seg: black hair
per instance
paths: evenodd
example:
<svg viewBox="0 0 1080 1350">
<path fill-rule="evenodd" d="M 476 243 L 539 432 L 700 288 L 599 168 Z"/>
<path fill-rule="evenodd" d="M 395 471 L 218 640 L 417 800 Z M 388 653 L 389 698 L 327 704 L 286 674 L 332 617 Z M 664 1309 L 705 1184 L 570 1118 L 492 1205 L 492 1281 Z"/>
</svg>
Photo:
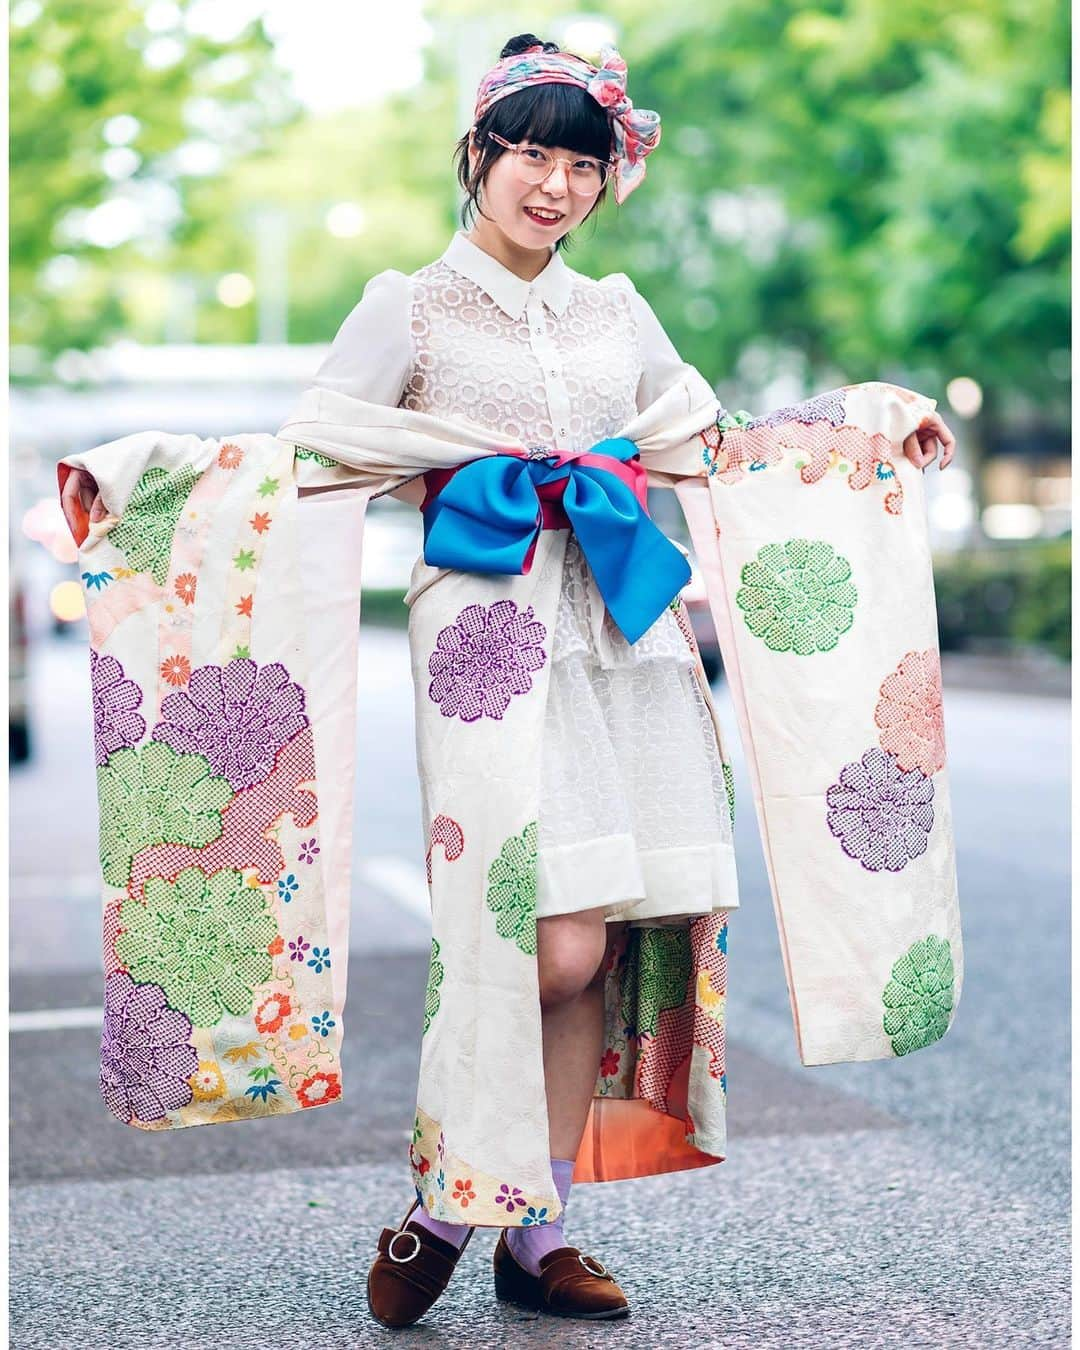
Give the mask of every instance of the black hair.
<svg viewBox="0 0 1080 1350">
<path fill-rule="evenodd" d="M 461 208 L 461 224 L 468 229 L 473 210 L 484 215 L 478 194 L 493 165 L 508 150 L 486 134 L 492 131 L 515 144 L 526 139 L 547 147 L 563 146 L 582 154 L 608 161 L 614 149 L 610 115 L 585 89 L 575 85 L 545 82 L 527 86 L 495 102 L 455 146 L 454 157 L 458 180 L 467 194 Z M 517 54 L 540 44 L 547 53 L 563 50 L 554 42 L 544 42 L 530 33 L 511 38 L 501 50 L 500 59 Z M 584 221 L 593 217 L 607 197 L 609 177 Z M 471 134 L 479 152 L 474 173 L 470 175 L 469 150 Z M 572 231 L 558 238 L 555 249 L 563 249 L 571 241 Z"/>
</svg>

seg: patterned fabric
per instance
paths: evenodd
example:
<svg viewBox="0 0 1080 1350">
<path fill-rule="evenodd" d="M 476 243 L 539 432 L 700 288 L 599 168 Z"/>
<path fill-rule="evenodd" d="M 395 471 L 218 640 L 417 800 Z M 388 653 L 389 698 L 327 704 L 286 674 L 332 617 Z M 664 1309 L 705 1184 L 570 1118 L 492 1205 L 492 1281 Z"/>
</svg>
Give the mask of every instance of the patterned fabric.
<svg viewBox="0 0 1080 1350">
<path fill-rule="evenodd" d="M 523 87 L 539 83 L 565 83 L 581 86 L 610 114 L 615 163 L 614 192 L 616 202 L 621 203 L 645 178 L 645 158 L 659 145 L 661 133 L 659 114 L 651 110 L 635 109 L 626 92 L 627 65 L 613 44 L 606 43 L 601 46 L 601 64 L 598 68 L 582 58 L 567 52 L 547 52 L 541 43 L 524 52 L 501 59 L 482 78 L 479 84 L 474 112 L 475 124 L 494 103 Z"/>
<path fill-rule="evenodd" d="M 307 1109 L 341 1099 L 340 1049 L 346 984 L 355 699 L 341 695 L 356 659 L 359 548 L 366 497 L 465 459 L 505 452 L 510 436 L 322 391 L 280 438 L 254 434 L 218 441 L 150 432 L 67 459 L 91 471 L 113 513 L 81 542 L 82 566 L 113 581 L 87 592 L 95 685 L 106 987 L 101 1052 L 101 1096 L 114 1116 L 138 1128 L 171 1128 Z M 767 471 L 725 477 L 702 462 L 719 411 L 694 371 L 621 428 L 658 481 L 673 484 L 689 526 L 718 629 L 762 829 L 800 1053 L 805 1064 L 903 1055 L 941 1038 L 955 1014 L 963 976 L 928 546 L 918 502 L 921 478 L 898 452 L 928 401 L 881 384 L 842 392 L 851 442 L 894 464 L 907 492 L 881 478 L 854 494 L 828 473 L 809 484 L 785 453 L 790 423 L 765 430 Z M 524 1226 L 557 1219 L 561 1204 L 550 1169 L 539 1002 L 536 897 L 540 749 L 566 538 L 544 530 L 530 574 L 493 577 L 416 564 L 407 600 L 432 933 L 417 1100 L 407 1162 L 425 1212 L 442 1221 Z M 608 1180 L 713 1164 L 726 1156 L 726 912 L 662 914 L 622 931 L 604 981 L 605 1040 L 574 1180 Z M 832 644 L 767 643 L 745 623 L 735 595 L 764 544 L 775 584 L 798 586 L 807 615 L 820 614 L 839 557 L 858 584 L 857 620 Z M 113 540 L 131 499 L 145 517 L 146 484 L 169 495 L 170 537 L 158 517 L 155 546 L 132 561 Z M 738 437 L 764 433 L 737 423 L 714 450 L 738 458 Z M 353 548 L 348 567 L 323 561 L 342 540 Z M 300 493 L 350 483 L 357 493 Z M 908 509 L 880 512 L 881 492 Z M 296 442 L 332 463 L 295 455 Z"/>
</svg>

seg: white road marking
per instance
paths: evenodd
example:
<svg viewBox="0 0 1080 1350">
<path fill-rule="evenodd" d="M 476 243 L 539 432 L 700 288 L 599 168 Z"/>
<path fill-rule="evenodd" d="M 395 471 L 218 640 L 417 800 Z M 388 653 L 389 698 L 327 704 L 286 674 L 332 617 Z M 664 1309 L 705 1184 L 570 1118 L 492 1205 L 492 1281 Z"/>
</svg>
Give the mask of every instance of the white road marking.
<svg viewBox="0 0 1080 1350">
<path fill-rule="evenodd" d="M 8 1018 L 8 1032 L 39 1031 L 92 1027 L 100 1031 L 103 1013 L 101 1006 L 87 1008 L 47 1009 L 42 1010 L 18 1012 L 10 1012 Z"/>
<path fill-rule="evenodd" d="M 360 862 L 354 871 L 357 879 L 373 886 L 410 914 L 427 924 L 431 921 L 430 903 L 425 871 L 414 864 L 393 855 L 378 855 Z M 60 1029 L 101 1028 L 102 1008 L 97 1006 L 88 1008 L 48 1009 L 8 1013 L 8 1032 L 43 1031 Z M 21 877 L 12 883 L 25 897 L 33 892 L 67 897 L 71 885 L 81 882 L 85 892 L 86 878 L 54 878 L 46 876 Z"/>
</svg>

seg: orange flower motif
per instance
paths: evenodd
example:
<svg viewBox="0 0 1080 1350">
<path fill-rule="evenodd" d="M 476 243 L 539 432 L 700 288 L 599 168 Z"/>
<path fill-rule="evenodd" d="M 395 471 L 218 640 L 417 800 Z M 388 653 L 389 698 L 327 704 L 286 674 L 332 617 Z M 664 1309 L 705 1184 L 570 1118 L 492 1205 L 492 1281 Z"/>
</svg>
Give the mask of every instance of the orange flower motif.
<svg viewBox="0 0 1080 1350">
<path fill-rule="evenodd" d="M 242 597 L 235 607 L 239 615 L 251 617 L 252 613 L 253 593 Z"/>
<path fill-rule="evenodd" d="M 162 662 L 160 669 L 161 677 L 168 683 L 177 687 L 186 683 L 190 676 L 191 670 L 190 663 L 187 658 L 179 654 L 175 654 Z"/>
<path fill-rule="evenodd" d="M 333 1101 L 341 1096 L 341 1087 L 339 1074 L 319 1071 L 309 1076 L 296 1090 L 297 1097 L 303 1107 L 314 1107 Z"/>
<path fill-rule="evenodd" d="M 258 1030 L 265 1034 L 277 1032 L 283 1024 L 285 1019 L 292 1014 L 291 1002 L 287 995 L 271 995 L 255 1012 L 254 1021 Z"/>
<path fill-rule="evenodd" d="M 267 530 L 271 523 L 271 517 L 265 513 L 256 513 L 249 523 L 256 532 L 261 534 Z"/>
<path fill-rule="evenodd" d="M 220 467 L 227 469 L 237 468 L 243 460 L 243 452 L 236 445 L 229 443 L 224 443 L 220 449 L 217 461 Z"/>
<path fill-rule="evenodd" d="M 284 940 L 281 934 L 278 934 L 268 947 L 268 953 L 272 955 L 278 955 L 284 950 Z"/>
<path fill-rule="evenodd" d="M 476 1194 L 472 1187 L 471 1179 L 455 1179 L 454 1183 L 453 1200 L 460 1200 L 462 1207 L 467 1207 L 471 1199 L 476 1199 Z"/>
<path fill-rule="evenodd" d="M 190 605 L 195 602 L 197 579 L 194 573 L 183 573 L 176 577 L 174 587 L 177 597 L 182 600 L 185 605 Z"/>
</svg>

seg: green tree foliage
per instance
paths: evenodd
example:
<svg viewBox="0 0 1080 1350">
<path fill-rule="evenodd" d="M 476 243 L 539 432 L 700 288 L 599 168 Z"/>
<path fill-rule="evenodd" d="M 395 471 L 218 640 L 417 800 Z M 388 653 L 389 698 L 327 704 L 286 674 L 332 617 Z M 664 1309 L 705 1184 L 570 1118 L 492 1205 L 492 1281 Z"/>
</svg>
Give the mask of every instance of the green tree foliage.
<svg viewBox="0 0 1080 1350">
<path fill-rule="evenodd" d="M 63 347 L 88 347 L 122 331 L 138 333 L 139 311 L 172 262 L 190 190 L 205 170 L 191 157 L 211 148 L 224 172 L 234 157 L 253 154 L 265 141 L 266 132 L 296 114 L 273 64 L 271 47 L 260 22 L 251 23 L 229 41 L 214 41 L 187 27 L 190 1 L 156 7 L 151 26 L 146 6 L 129 0 L 15 0 L 10 27 L 10 201 L 9 232 L 12 341 L 54 352 Z M 86 238 L 87 215 L 104 206 L 107 218 L 97 215 L 96 245 Z"/>
</svg>

